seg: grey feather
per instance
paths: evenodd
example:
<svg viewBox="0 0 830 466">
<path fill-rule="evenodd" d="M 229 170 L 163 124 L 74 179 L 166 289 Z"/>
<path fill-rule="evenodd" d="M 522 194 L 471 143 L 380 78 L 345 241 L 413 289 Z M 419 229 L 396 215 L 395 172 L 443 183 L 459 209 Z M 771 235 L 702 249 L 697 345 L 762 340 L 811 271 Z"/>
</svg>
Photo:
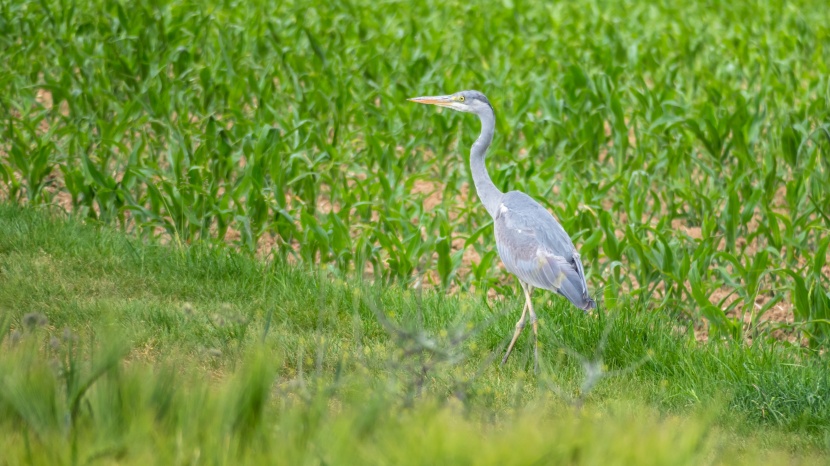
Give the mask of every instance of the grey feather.
<svg viewBox="0 0 830 466">
<path fill-rule="evenodd" d="M 553 216 L 541 205 L 525 194 L 517 191 L 511 191 L 501 196 L 494 220 L 494 227 L 498 252 L 507 270 L 516 275 L 521 280 L 533 286 L 556 292 L 564 296 L 581 309 L 587 310 L 595 307 L 595 303 L 589 296 L 580 258 L 570 238 Z"/>
</svg>

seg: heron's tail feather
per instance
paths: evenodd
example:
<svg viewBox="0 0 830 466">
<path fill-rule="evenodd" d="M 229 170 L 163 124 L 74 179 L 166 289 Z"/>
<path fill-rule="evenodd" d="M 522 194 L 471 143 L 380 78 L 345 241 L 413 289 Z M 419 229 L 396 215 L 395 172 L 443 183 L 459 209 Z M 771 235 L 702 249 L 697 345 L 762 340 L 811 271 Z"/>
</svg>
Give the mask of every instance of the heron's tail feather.
<svg viewBox="0 0 830 466">
<path fill-rule="evenodd" d="M 587 285 L 582 268 L 580 258 L 575 253 L 573 259 L 563 264 L 561 258 L 552 259 L 558 262 L 557 267 L 564 275 L 557 287 L 556 291 L 568 299 L 577 307 L 586 311 L 596 307 L 596 302 L 588 296 Z"/>
<path fill-rule="evenodd" d="M 595 308 L 596 304 L 594 300 L 590 298 L 585 290 L 584 284 L 584 280 L 575 270 L 569 270 L 565 272 L 565 277 L 557 291 L 557 292 L 565 297 L 573 303 L 577 307 L 586 311 Z"/>
<path fill-rule="evenodd" d="M 508 270 L 517 275 L 520 280 L 535 287 L 557 292 L 567 298 L 577 307 L 586 311 L 596 307 L 596 303 L 588 295 L 587 285 L 578 254 L 574 251 L 572 257 L 567 258 L 553 254 L 539 254 L 531 260 L 514 260 L 512 256 L 503 254 L 502 258 Z"/>
</svg>

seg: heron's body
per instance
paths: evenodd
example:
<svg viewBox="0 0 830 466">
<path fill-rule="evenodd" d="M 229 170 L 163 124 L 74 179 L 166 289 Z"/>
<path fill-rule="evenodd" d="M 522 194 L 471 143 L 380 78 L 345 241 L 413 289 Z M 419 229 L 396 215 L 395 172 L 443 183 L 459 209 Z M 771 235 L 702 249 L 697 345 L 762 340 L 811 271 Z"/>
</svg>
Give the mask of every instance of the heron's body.
<svg viewBox="0 0 830 466">
<path fill-rule="evenodd" d="M 521 318 L 517 323 L 512 340 L 503 359 L 506 361 L 525 323 L 528 311 L 534 332 L 538 339 L 537 320 L 530 297 L 534 288 L 541 288 L 559 293 L 580 309 L 587 310 L 595 307 L 595 303 L 589 296 L 580 257 L 570 237 L 552 215 L 543 206 L 526 194 L 518 191 L 502 192 L 496 187 L 489 176 L 484 163 L 486 152 L 493 139 L 495 123 L 494 112 L 487 98 L 479 91 L 463 91 L 449 96 L 423 97 L 409 99 L 416 102 L 437 105 L 460 111 L 474 113 L 479 117 L 482 125 L 481 134 L 471 147 L 470 158 L 471 171 L 478 196 L 494 222 L 494 229 L 498 253 L 507 270 L 517 276 L 525 293 L 526 302 Z M 538 350 L 533 353 L 538 362 Z"/>
<path fill-rule="evenodd" d="M 580 257 L 570 238 L 562 227 L 546 209 L 526 194 L 518 191 L 511 191 L 503 195 L 494 220 L 494 226 L 497 248 L 506 269 L 531 286 L 557 292 L 569 300 L 580 309 L 586 310 L 595 306 L 589 296 Z"/>
</svg>

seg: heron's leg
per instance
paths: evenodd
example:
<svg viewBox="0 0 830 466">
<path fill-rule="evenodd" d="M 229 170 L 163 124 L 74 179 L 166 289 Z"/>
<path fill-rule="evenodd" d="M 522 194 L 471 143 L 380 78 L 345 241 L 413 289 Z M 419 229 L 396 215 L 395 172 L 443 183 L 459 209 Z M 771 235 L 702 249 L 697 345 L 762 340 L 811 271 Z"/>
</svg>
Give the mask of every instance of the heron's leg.
<svg viewBox="0 0 830 466">
<path fill-rule="evenodd" d="M 533 329 L 534 337 L 534 371 L 538 371 L 538 328 L 537 317 L 533 308 L 531 294 L 532 296 L 533 288 L 530 284 L 523 285 L 530 317 L 530 321 Z"/>
<path fill-rule="evenodd" d="M 519 320 L 516 324 L 514 334 L 510 343 L 502 360 L 502 365 L 506 362 L 519 336 L 525 325 L 526 320 L 526 316 L 528 308 L 528 303 L 527 300 L 523 308 L 522 314 Z M 522 286 L 524 290 L 524 284 L 520 281 Z"/>
</svg>

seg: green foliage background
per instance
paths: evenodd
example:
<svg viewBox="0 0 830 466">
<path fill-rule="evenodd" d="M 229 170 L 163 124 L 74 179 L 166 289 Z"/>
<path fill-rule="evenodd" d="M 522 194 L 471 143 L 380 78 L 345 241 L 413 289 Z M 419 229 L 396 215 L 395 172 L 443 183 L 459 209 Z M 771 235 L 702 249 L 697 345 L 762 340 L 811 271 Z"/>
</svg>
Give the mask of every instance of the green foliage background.
<svg viewBox="0 0 830 466">
<path fill-rule="evenodd" d="M 208 0 L 0 0 L 0 385 L 0 464 L 114 463 L 459 464 L 760 464 L 822 464 L 830 447 L 826 342 L 830 332 L 828 245 L 830 241 L 830 12 L 825 1 L 530 1 Z M 405 98 L 470 89 L 485 91 L 497 111 L 497 134 L 487 162 L 500 189 L 527 191 L 553 212 L 578 245 L 601 310 L 587 317 L 556 298 L 540 302 L 542 371 L 532 375 L 527 335 L 506 367 L 495 366 L 521 305 L 513 279 L 500 270 L 489 219 L 472 191 L 466 153 L 479 128 L 473 117 L 411 104 Z M 709 344 L 696 343 L 694 329 L 708 325 Z M 506 299 L 484 299 L 482 290 L 496 288 Z M 55 220 L 55 205 L 72 213 L 70 220 Z"/>
<path fill-rule="evenodd" d="M 406 97 L 476 88 L 487 93 L 498 112 L 497 136 L 490 154 L 490 170 L 501 189 L 522 189 L 549 206 L 579 246 L 592 283 L 611 308 L 622 289 L 662 309 L 709 320 L 715 334 L 740 336 L 744 314 L 754 336 L 761 315 L 781 301 L 793 305 L 801 329 L 815 345 L 827 334 L 828 303 L 826 269 L 830 209 L 827 160 L 829 146 L 828 11 L 824 2 L 708 1 L 683 2 L 603 1 L 527 2 L 211 1 L 79 2 L 45 0 L 0 2 L 0 186 L 13 199 L 49 203 L 62 190 L 62 203 L 85 215 L 157 235 L 161 230 L 181 240 L 234 241 L 249 251 L 273 245 L 277 254 L 348 271 L 373 273 L 378 279 L 411 281 L 431 270 L 426 280 L 444 286 L 501 287 L 506 283 L 493 250 L 489 220 L 474 195 L 458 196 L 471 182 L 465 154 L 478 128 L 474 118 L 437 112 L 408 103 Z M 427 210 L 422 182 L 441 193 L 440 204 Z M 463 248 L 474 248 L 480 261 L 462 268 Z"/>
</svg>

